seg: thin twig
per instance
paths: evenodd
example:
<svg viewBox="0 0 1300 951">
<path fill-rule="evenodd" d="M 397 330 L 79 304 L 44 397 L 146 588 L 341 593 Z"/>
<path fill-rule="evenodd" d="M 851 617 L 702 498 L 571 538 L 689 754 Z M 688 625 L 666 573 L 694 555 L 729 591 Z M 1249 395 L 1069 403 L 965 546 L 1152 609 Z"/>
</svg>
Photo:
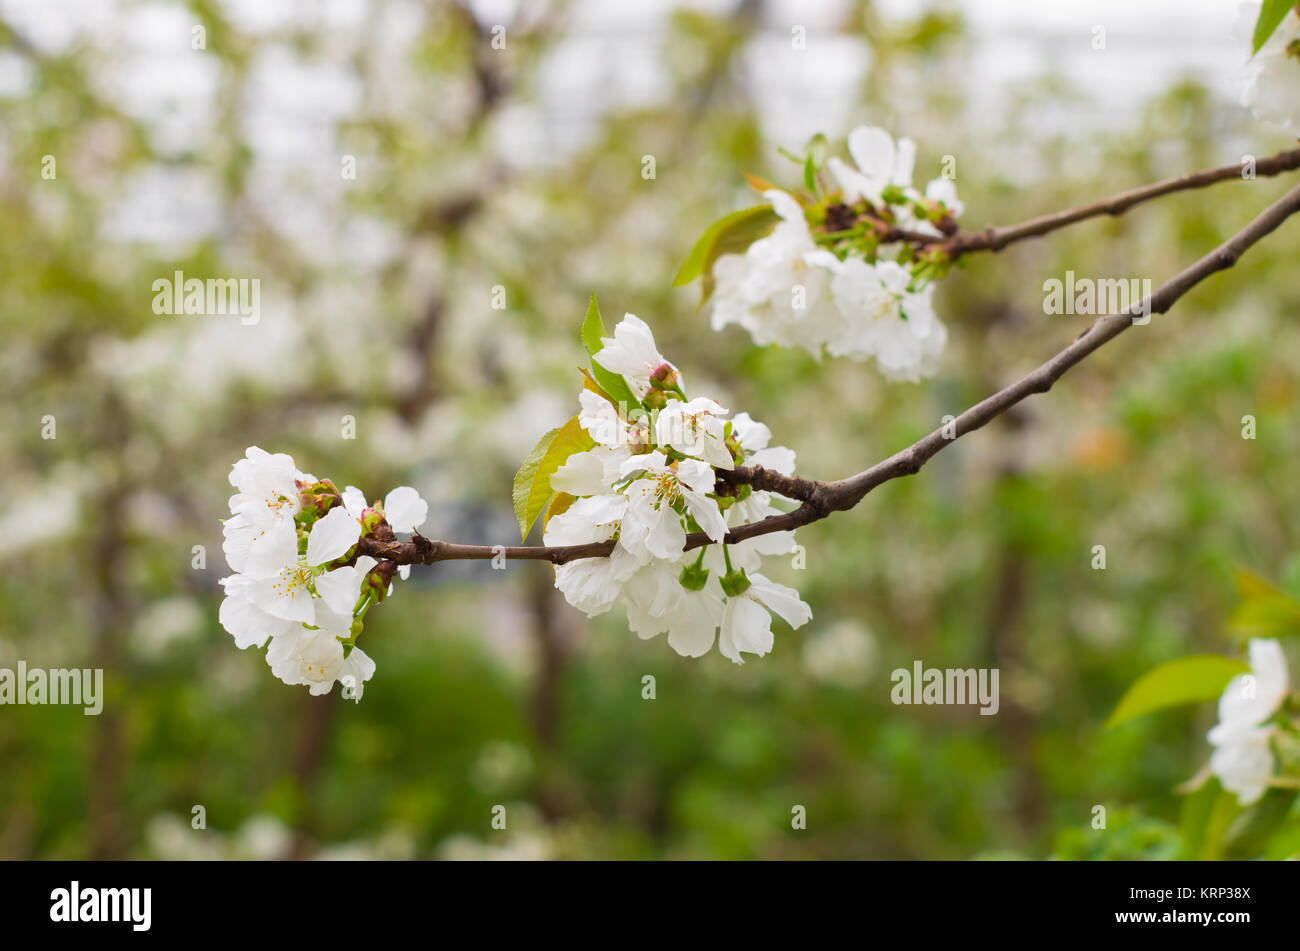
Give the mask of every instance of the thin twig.
<svg viewBox="0 0 1300 951">
<path fill-rule="evenodd" d="M 929 237 L 926 242 L 944 248 L 953 257 L 976 251 L 999 251 L 1008 245 L 1028 238 L 1041 236 L 1080 221 L 1099 216 L 1118 216 L 1138 204 L 1174 192 L 1205 187 L 1223 181 L 1235 179 L 1246 180 L 1244 163 L 1238 162 L 1135 188 L 1104 199 L 1004 227 L 990 227 L 978 232 L 960 232 L 945 240 Z M 1292 149 L 1255 162 L 1255 177 L 1269 177 L 1300 168 L 1300 149 Z"/>
<path fill-rule="evenodd" d="M 1155 290 L 1151 295 L 1122 313 L 1098 318 L 1083 334 L 1036 369 L 961 413 L 952 421 L 885 460 L 847 479 L 831 482 L 784 476 L 761 467 L 745 467 L 718 473 L 721 483 L 748 484 L 783 494 L 802 502 L 795 510 L 731 529 L 723 541 L 730 544 L 770 533 L 795 529 L 827 517 L 831 512 L 852 509 L 868 493 L 887 481 L 917 473 L 927 461 L 958 438 L 982 427 L 1034 393 L 1045 393 L 1071 368 L 1134 324 L 1136 315 L 1164 314 L 1193 287 L 1217 272 L 1232 267 L 1243 253 L 1300 210 L 1300 186 L 1296 186 L 1254 219 L 1249 225 Z M 404 564 L 431 564 L 439 561 L 494 558 L 544 560 L 558 565 L 582 558 L 608 556 L 615 546 L 614 540 L 571 546 L 474 546 L 431 540 L 418 535 L 409 543 L 362 538 L 357 553 Z M 686 551 L 713 543 L 712 539 L 700 532 L 687 535 Z"/>
</svg>

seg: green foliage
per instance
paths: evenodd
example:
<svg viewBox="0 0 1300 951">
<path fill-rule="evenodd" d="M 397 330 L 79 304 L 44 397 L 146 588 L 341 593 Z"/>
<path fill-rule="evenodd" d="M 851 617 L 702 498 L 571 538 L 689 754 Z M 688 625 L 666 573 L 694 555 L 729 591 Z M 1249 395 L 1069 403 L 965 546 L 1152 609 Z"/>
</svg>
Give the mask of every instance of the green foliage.
<svg viewBox="0 0 1300 951">
<path fill-rule="evenodd" d="M 624 414 L 641 405 L 622 376 L 607 369 L 593 359 L 591 363 L 591 374 L 595 381 L 601 394 Z M 593 358 L 603 347 L 602 340 L 607 334 L 597 303 L 596 295 L 592 293 L 581 330 L 581 340 L 589 355 Z"/>
<path fill-rule="evenodd" d="M 753 243 L 771 232 L 780 218 L 769 204 L 761 204 L 729 214 L 711 225 L 698 240 L 673 279 L 673 286 L 683 286 L 701 276 L 703 280 L 702 302 L 708 300 L 713 290 L 712 267 L 717 258 L 727 253 L 742 253 Z"/>
<path fill-rule="evenodd" d="M 1210 778 L 1184 798 L 1179 826 L 1182 842 L 1178 857 L 1185 860 L 1209 860 L 1223 858 L 1224 844 L 1228 831 L 1243 813 L 1234 796 L 1223 789 L 1217 779 Z"/>
<path fill-rule="evenodd" d="M 1300 601 L 1263 578 L 1241 569 L 1235 577 L 1242 600 L 1229 617 L 1227 623 L 1228 630 L 1242 639 L 1294 636 L 1300 632 Z"/>
<path fill-rule="evenodd" d="M 1112 728 L 1142 715 L 1181 704 L 1217 699 L 1234 676 L 1249 671 L 1248 665 L 1235 659 L 1214 655 L 1196 655 L 1166 662 L 1145 674 L 1129 688 L 1108 720 L 1106 726 Z"/>
<path fill-rule="evenodd" d="M 1295 6 L 1295 0 L 1263 0 L 1252 34 L 1252 53 L 1257 53 L 1273 34 L 1291 9 Z"/>
<path fill-rule="evenodd" d="M 515 515 L 518 522 L 522 538 L 526 538 L 532 525 L 554 493 L 550 483 L 551 476 L 572 455 L 592 448 L 595 444 L 576 416 L 544 434 L 523 462 L 514 478 L 512 496 Z"/>
<path fill-rule="evenodd" d="M 1134 809 L 1115 808 L 1107 811 L 1105 829 L 1095 829 L 1090 826 L 1071 826 L 1060 831 L 1051 856 L 1056 859 L 1072 861 L 1105 861 L 1168 860 L 1177 857 L 1181 845 L 1177 828 L 1162 820 L 1141 815 Z"/>
</svg>

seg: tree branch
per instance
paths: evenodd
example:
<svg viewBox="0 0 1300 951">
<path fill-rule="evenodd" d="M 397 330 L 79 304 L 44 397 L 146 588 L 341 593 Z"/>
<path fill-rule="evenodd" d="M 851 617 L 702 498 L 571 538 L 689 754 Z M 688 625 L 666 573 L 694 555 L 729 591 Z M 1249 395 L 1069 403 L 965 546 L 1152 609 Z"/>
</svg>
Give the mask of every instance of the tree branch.
<svg viewBox="0 0 1300 951">
<path fill-rule="evenodd" d="M 941 247 L 955 258 L 963 254 L 978 251 L 998 251 L 1013 243 L 1033 237 L 1041 236 L 1074 223 L 1095 217 L 1120 215 L 1136 205 L 1173 192 L 1201 188 L 1223 181 L 1242 178 L 1243 166 L 1238 162 L 1135 188 L 1104 199 L 1026 221 L 1019 224 L 1001 227 L 990 227 L 978 232 L 961 232 L 946 239 L 927 237 L 925 243 Z M 1300 149 L 1293 149 L 1256 161 L 1255 172 L 1256 177 L 1269 177 L 1300 168 Z"/>
<path fill-rule="evenodd" d="M 756 466 L 718 472 L 719 482 L 725 485 L 747 484 L 801 501 L 795 510 L 732 529 L 723 540 L 728 544 L 771 533 L 796 529 L 858 504 L 869 492 L 888 481 L 917 473 L 929 459 L 959 438 L 982 427 L 1029 396 L 1046 392 L 1071 368 L 1133 325 L 1135 315 L 1165 313 L 1188 291 L 1213 274 L 1232 267 L 1247 250 L 1300 210 L 1300 186 L 1294 187 L 1237 233 L 1123 313 L 1098 318 L 1083 334 L 1036 369 L 961 413 L 953 422 L 934 431 L 896 454 L 853 476 L 832 483 L 785 475 Z M 418 535 L 408 542 L 362 538 L 356 553 L 403 564 L 430 564 L 444 560 L 489 559 L 502 555 L 509 560 L 546 560 L 558 565 L 583 558 L 609 556 L 615 545 L 614 540 L 573 546 L 474 546 L 431 540 Z M 686 551 L 713 543 L 703 532 L 687 535 Z M 1150 188 L 1165 188 L 1160 194 L 1176 189 L 1165 183 Z M 1300 166 L 1300 152 L 1287 154 Z M 1220 169 L 1198 175 L 1220 174 Z M 1129 199 L 1130 206 L 1144 198 Z"/>
</svg>

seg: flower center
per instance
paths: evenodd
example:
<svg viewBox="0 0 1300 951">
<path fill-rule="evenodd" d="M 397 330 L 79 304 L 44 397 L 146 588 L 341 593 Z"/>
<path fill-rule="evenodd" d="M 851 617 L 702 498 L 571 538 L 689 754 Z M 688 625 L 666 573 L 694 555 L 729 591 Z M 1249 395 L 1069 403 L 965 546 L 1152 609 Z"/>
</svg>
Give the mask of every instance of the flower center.
<svg viewBox="0 0 1300 951">
<path fill-rule="evenodd" d="M 272 586 L 278 595 L 285 598 L 294 598 L 301 590 L 312 591 L 312 570 L 304 561 L 296 564 L 287 566 L 282 569 L 277 580 Z"/>
<path fill-rule="evenodd" d="M 269 509 L 277 513 L 281 513 L 287 509 L 292 510 L 293 500 L 285 496 L 278 493 L 272 493 L 266 497 L 266 504 Z"/>
</svg>

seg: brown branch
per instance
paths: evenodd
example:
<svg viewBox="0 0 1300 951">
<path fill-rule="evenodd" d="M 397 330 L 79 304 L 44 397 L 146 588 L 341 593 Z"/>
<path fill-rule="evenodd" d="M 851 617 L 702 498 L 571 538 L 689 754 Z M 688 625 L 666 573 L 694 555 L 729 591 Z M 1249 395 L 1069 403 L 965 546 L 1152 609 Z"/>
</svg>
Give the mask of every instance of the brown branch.
<svg viewBox="0 0 1300 951">
<path fill-rule="evenodd" d="M 934 431 L 900 452 L 849 478 L 830 483 L 785 475 L 756 466 L 718 472 L 719 482 L 730 485 L 746 484 L 780 493 L 802 502 L 795 510 L 734 528 L 724 538 L 728 544 L 771 533 L 792 530 L 827 517 L 831 512 L 852 509 L 868 493 L 885 482 L 917 473 L 928 460 L 960 437 L 977 430 L 1033 394 L 1046 392 L 1071 368 L 1134 324 L 1135 316 L 1167 312 L 1185 293 L 1213 274 L 1232 267 L 1243 253 L 1300 210 L 1300 186 L 1296 186 L 1254 219 L 1249 225 L 1155 290 L 1151 295 L 1122 313 L 1098 318 L 1083 334 L 1036 369 L 961 413 L 953 422 Z M 509 560 L 546 560 L 558 565 L 582 558 L 608 556 L 615 546 L 614 540 L 571 546 L 474 546 L 431 540 L 418 535 L 408 542 L 362 538 L 357 553 L 405 564 L 430 564 L 444 560 L 489 559 L 502 555 Z M 686 551 L 713 543 L 703 532 L 687 535 Z"/>
<path fill-rule="evenodd" d="M 1033 237 L 1038 237 L 1080 221 L 1095 217 L 1120 215 L 1136 205 L 1173 192 L 1201 188 L 1223 181 L 1242 178 L 1243 166 L 1238 162 L 1135 188 L 1104 199 L 1004 227 L 989 227 L 977 232 L 960 232 L 945 240 L 930 236 L 918 243 L 941 247 L 953 257 L 976 251 L 998 251 L 1013 243 Z M 1300 168 L 1300 149 L 1292 149 L 1257 161 L 1254 169 L 1256 177 L 1269 177 Z"/>
</svg>

